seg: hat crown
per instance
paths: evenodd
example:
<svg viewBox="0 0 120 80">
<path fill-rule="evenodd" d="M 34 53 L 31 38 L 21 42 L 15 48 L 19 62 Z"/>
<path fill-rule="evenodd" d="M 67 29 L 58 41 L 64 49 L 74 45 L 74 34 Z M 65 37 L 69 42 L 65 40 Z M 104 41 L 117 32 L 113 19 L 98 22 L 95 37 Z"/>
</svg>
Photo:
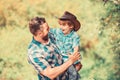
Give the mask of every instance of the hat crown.
<svg viewBox="0 0 120 80">
<path fill-rule="evenodd" d="M 71 13 L 67 11 L 66 10 L 63 16 L 64 17 L 68 18 L 69 19 L 76 19 L 76 16 Z"/>
</svg>

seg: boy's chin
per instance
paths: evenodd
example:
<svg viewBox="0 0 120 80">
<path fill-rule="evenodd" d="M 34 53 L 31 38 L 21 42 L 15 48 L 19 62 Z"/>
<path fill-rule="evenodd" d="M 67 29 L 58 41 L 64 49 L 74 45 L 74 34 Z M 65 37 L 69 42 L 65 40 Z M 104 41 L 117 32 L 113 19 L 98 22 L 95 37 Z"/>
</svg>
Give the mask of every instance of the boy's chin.
<svg viewBox="0 0 120 80">
<path fill-rule="evenodd" d="M 70 33 L 64 32 L 62 33 L 65 35 L 69 34 Z"/>
</svg>

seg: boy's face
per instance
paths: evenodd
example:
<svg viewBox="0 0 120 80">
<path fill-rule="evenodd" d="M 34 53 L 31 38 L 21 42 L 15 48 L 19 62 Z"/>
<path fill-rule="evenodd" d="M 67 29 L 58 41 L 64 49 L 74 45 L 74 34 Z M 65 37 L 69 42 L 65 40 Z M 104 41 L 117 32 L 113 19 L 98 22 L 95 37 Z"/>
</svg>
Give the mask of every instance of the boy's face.
<svg viewBox="0 0 120 80">
<path fill-rule="evenodd" d="M 68 22 L 66 21 L 61 21 L 59 22 L 60 26 L 61 29 L 65 36 L 66 35 L 68 34 L 73 30 L 74 26 L 72 25 L 68 25 Z"/>
</svg>

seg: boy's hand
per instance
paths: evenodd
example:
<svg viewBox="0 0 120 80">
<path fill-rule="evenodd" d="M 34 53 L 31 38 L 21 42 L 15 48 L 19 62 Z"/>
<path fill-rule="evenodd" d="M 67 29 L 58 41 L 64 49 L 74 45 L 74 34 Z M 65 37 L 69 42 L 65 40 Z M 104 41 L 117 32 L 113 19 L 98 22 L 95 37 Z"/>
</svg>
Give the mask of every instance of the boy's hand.
<svg viewBox="0 0 120 80">
<path fill-rule="evenodd" d="M 78 72 L 82 67 L 82 65 L 80 61 L 79 63 L 75 64 L 75 67 Z"/>
</svg>

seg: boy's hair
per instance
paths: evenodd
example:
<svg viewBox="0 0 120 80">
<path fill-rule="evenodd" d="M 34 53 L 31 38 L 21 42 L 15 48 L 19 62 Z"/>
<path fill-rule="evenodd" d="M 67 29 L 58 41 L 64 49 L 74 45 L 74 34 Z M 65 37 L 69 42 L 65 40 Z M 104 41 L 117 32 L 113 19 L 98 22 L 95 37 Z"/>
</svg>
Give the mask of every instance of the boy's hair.
<svg viewBox="0 0 120 80">
<path fill-rule="evenodd" d="M 66 24 L 70 26 L 74 26 L 73 22 L 72 22 L 69 20 L 59 20 L 58 23 L 61 24 Z"/>
<path fill-rule="evenodd" d="M 45 19 L 46 18 L 40 17 L 34 17 L 36 18 L 32 18 L 29 22 L 29 28 L 30 32 L 34 35 L 36 35 L 37 30 L 41 29 L 40 28 L 40 24 L 41 25 L 46 22 Z"/>
</svg>

